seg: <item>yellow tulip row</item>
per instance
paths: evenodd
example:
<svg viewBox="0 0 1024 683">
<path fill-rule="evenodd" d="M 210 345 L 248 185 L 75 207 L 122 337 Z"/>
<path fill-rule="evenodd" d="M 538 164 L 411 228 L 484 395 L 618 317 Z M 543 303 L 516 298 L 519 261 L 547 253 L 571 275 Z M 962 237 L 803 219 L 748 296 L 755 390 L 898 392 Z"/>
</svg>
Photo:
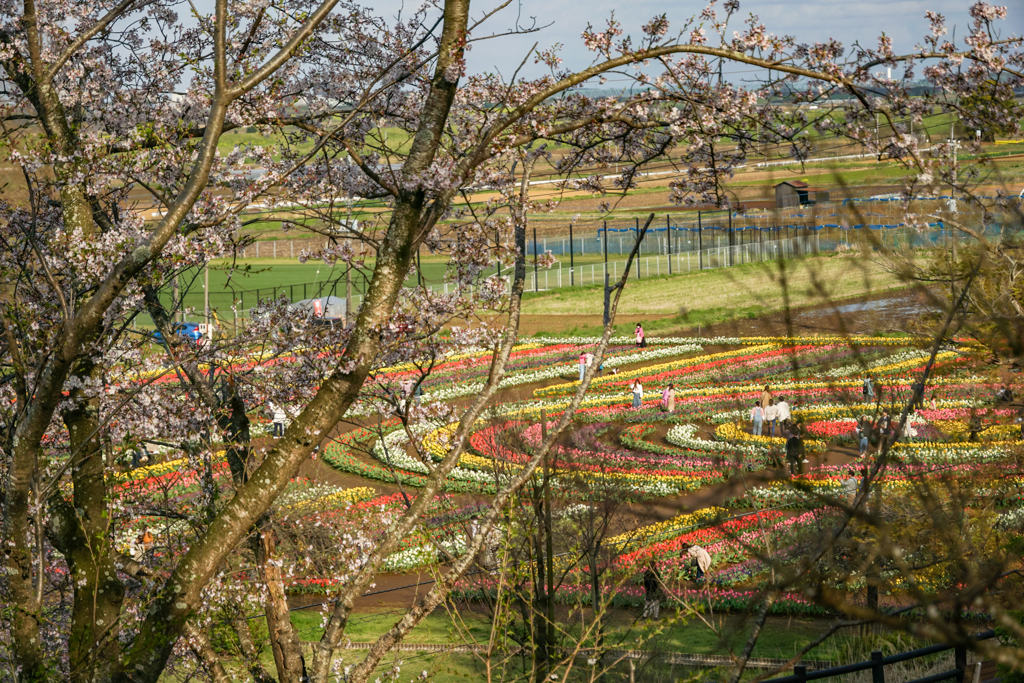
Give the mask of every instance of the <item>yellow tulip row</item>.
<svg viewBox="0 0 1024 683">
<path fill-rule="evenodd" d="M 925 359 L 921 358 L 915 358 L 873 368 L 870 370 L 871 374 L 876 375 L 884 374 L 924 365 Z M 950 351 L 941 352 L 936 355 L 936 361 L 947 360 L 958 356 L 958 353 Z"/>
<path fill-rule="evenodd" d="M 118 472 L 113 474 L 113 480 L 118 483 L 122 483 L 127 481 L 140 480 L 164 475 L 187 466 L 188 462 L 187 458 L 179 458 L 172 460 L 141 467 L 125 472 Z M 225 450 L 220 450 L 213 453 L 213 457 L 217 462 L 224 454 Z"/>
<path fill-rule="evenodd" d="M 490 357 L 494 353 L 491 351 L 474 351 L 450 356 L 443 359 L 444 363 L 454 362 L 467 359 Z M 376 372 L 383 373 L 387 373 L 402 372 L 416 369 L 422 365 L 410 362 L 381 368 Z M 544 345 L 535 343 L 516 344 L 511 351 L 514 352 L 538 348 Z"/>
<path fill-rule="evenodd" d="M 767 448 L 775 447 L 784 448 L 787 440 L 781 437 L 761 436 L 750 434 L 743 430 L 733 423 L 725 423 L 716 428 L 716 438 L 725 441 L 734 441 L 750 443 Z M 824 451 L 827 447 L 823 441 L 812 439 L 804 439 L 805 449 L 816 452 Z"/>
<path fill-rule="evenodd" d="M 459 427 L 457 422 L 434 430 L 426 435 L 422 442 L 422 446 L 433 459 L 439 461 L 446 456 L 450 448 L 451 437 Z M 493 460 L 465 452 L 460 457 L 459 466 L 470 469 L 481 470 L 490 472 L 494 470 Z"/>
<path fill-rule="evenodd" d="M 795 390 L 830 388 L 840 389 L 845 388 L 861 388 L 862 382 L 858 379 L 848 379 L 844 380 L 818 380 L 772 383 L 773 390 L 777 393 Z M 687 389 L 677 389 L 677 396 L 697 394 L 708 396 L 714 396 L 724 394 L 736 394 L 760 392 L 763 387 L 763 383 L 752 383 L 744 385 L 732 385 L 721 387 L 702 387 Z M 935 387 L 950 384 L 960 385 L 964 384 L 981 383 L 985 380 L 977 379 L 937 377 L 929 380 L 929 387 Z"/>
<path fill-rule="evenodd" d="M 988 425 L 980 430 L 980 438 L 990 442 L 997 439 L 1002 440 L 1014 440 L 1021 432 L 1020 426 L 1012 424 Z M 956 438 L 963 439 L 968 437 L 971 431 L 970 425 L 962 420 L 936 420 L 932 424 L 947 435 Z"/>
<path fill-rule="evenodd" d="M 312 500 L 300 501 L 287 506 L 286 509 L 302 512 L 306 512 L 308 508 L 327 509 L 343 504 L 351 504 L 371 499 L 377 495 L 377 491 L 368 487 L 354 487 L 346 489 Z"/>
<path fill-rule="evenodd" d="M 645 526 L 633 531 L 618 535 L 606 541 L 606 545 L 613 546 L 628 546 L 669 533 L 677 529 L 683 529 L 696 526 L 704 522 L 712 520 L 719 516 L 723 517 L 729 514 L 726 509 L 718 507 L 711 507 L 698 510 L 692 513 L 681 514 L 661 522 Z"/>
</svg>

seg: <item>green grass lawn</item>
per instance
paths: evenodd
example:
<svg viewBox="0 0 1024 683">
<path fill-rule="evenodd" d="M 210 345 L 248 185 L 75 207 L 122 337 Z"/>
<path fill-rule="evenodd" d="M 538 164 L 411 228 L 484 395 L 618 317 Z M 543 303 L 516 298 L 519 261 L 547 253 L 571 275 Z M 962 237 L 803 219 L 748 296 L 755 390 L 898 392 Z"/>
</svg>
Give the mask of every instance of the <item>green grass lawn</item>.
<svg viewBox="0 0 1024 683">
<path fill-rule="evenodd" d="M 754 317 L 784 308 L 778 263 L 771 262 L 676 275 L 629 280 L 618 313 L 631 316 L 650 315 L 655 319 L 646 327 L 650 333 L 664 333 L 675 328 L 713 324 L 744 317 Z M 230 262 L 217 260 L 210 267 L 210 305 L 226 321 L 232 319 L 231 302 L 239 302 L 241 311 L 246 311 L 262 299 L 283 295 L 294 301 L 331 294 L 345 296 L 344 268 L 315 261 L 300 264 L 297 259 L 249 259 L 238 264 L 228 284 Z M 795 307 L 886 291 L 903 285 L 896 277 L 871 260 L 820 256 L 787 260 L 788 305 Z M 524 313 L 528 315 L 570 316 L 593 316 L 595 326 L 576 330 L 581 334 L 594 334 L 603 311 L 602 287 L 589 285 L 524 294 Z M 194 270 L 181 275 L 185 306 L 203 310 L 203 276 Z M 426 284 L 442 283 L 448 262 L 441 256 L 421 260 Z M 353 296 L 362 294 L 371 272 L 354 272 L 351 279 Z M 602 262 L 603 256 L 595 253 L 575 257 L 577 269 Z M 417 284 L 415 273 L 406 283 L 410 286 Z M 562 268 L 568 266 L 568 256 L 560 258 Z M 568 284 L 567 274 L 563 272 L 563 284 Z M 170 291 L 163 292 L 168 304 Z M 140 319 L 139 323 L 146 327 L 147 319 Z M 540 271 L 542 287 L 545 271 Z"/>
<path fill-rule="evenodd" d="M 711 626 L 701 619 L 676 617 L 671 610 L 663 611 L 661 621 L 651 624 L 638 620 L 634 611 L 618 610 L 612 616 L 606 635 L 606 643 L 625 649 L 637 648 L 696 654 L 728 654 L 731 648 L 741 650 L 751 631 L 749 620 L 730 615 L 710 618 Z M 769 617 L 769 628 L 764 629 L 754 649 L 754 657 L 789 658 L 827 630 L 827 622 L 810 619 Z M 371 642 L 395 624 L 404 612 L 396 609 L 383 609 L 376 611 L 363 611 L 353 616 L 345 632 L 347 639 L 353 642 Z M 466 642 L 458 634 L 449 615 L 439 608 L 424 620 L 404 642 L 419 643 L 462 644 Z M 317 641 L 322 634 L 320 614 L 314 610 L 291 612 L 292 621 L 302 641 Z M 463 611 L 460 616 L 477 644 L 486 644 L 490 631 L 490 620 L 487 615 Z M 847 644 L 843 641 L 841 650 L 835 650 L 838 645 L 827 643 L 812 651 L 808 658 L 834 659 L 839 651 L 845 652 Z"/>
<path fill-rule="evenodd" d="M 696 322 L 703 315 L 713 318 L 722 311 L 747 310 L 754 314 L 783 308 L 784 298 L 780 267 L 775 261 L 678 275 L 630 280 L 624 291 L 618 313 L 628 315 L 680 315 L 684 312 Z M 897 277 L 885 271 L 877 261 L 859 258 L 844 258 L 820 256 L 786 260 L 786 294 L 792 307 L 884 291 L 902 285 Z M 578 315 L 601 316 L 603 311 L 602 287 L 598 286 L 525 294 L 524 313 L 536 315 Z"/>
<path fill-rule="evenodd" d="M 742 651 L 752 628 L 751 620 L 736 615 L 693 617 L 680 617 L 671 610 L 663 610 L 661 619 L 653 624 L 638 620 L 636 610 L 617 610 L 610 617 L 606 633 L 606 644 L 617 649 L 642 649 L 659 652 L 676 652 L 688 654 L 727 655 Z M 425 669 L 434 683 L 453 683 L 457 681 L 482 680 L 485 670 L 483 663 L 475 655 L 413 652 L 396 652 L 387 656 L 371 680 L 398 661 L 402 662 L 402 680 L 412 679 Z M 753 657 L 782 659 L 791 657 L 827 630 L 831 623 L 825 620 L 770 617 L 753 651 Z M 404 642 L 460 645 L 461 644 L 486 644 L 492 627 L 486 614 L 463 611 L 458 615 L 472 635 L 468 640 L 457 632 L 448 613 L 441 608 L 425 618 Z M 345 633 L 345 639 L 357 643 L 372 642 L 394 624 L 405 611 L 401 609 L 382 607 L 375 610 L 363 610 L 353 614 Z M 874 646 L 849 633 L 837 636 L 809 652 L 805 658 L 844 662 L 864 656 Z M 311 646 L 322 634 L 320 613 L 314 610 L 291 612 L 291 620 L 301 640 Z M 719 672 L 709 669 L 688 669 L 675 667 L 673 676 L 694 675 L 705 678 Z M 358 663 L 365 655 L 367 650 L 350 650 L 339 653 L 346 664 Z M 273 659 L 267 646 L 262 658 L 265 666 L 273 672 Z M 578 669 L 581 679 L 570 676 L 568 680 L 586 680 L 590 668 L 584 665 Z M 517 672 L 522 660 L 516 659 L 513 668 Z M 510 671 L 503 680 L 512 680 L 516 676 Z M 266 627 L 257 624 L 257 632 Z"/>
<path fill-rule="evenodd" d="M 247 310 L 257 303 L 257 294 L 260 299 L 286 294 L 293 301 L 331 294 L 345 297 L 345 271 L 342 265 L 330 266 L 321 261 L 300 262 L 297 258 L 250 258 L 243 261 L 215 260 L 210 265 L 210 307 L 229 317 L 232 301 L 241 301 L 243 309 Z M 201 311 L 203 307 L 203 276 L 200 270 L 182 273 L 181 280 L 185 306 Z M 421 263 L 425 284 L 432 285 L 442 284 L 448 267 L 448 257 L 423 257 Z M 351 274 L 353 296 L 362 294 L 372 273 L 365 270 Z M 603 255 L 589 252 L 586 256 L 576 255 L 574 264 L 578 267 L 603 262 Z M 417 284 L 417 276 L 414 272 L 405 282 L 409 287 Z M 568 268 L 570 258 L 561 256 L 562 267 Z M 497 269 L 493 267 L 484 271 L 484 275 L 494 274 Z M 165 302 L 169 303 L 170 291 L 164 291 Z M 510 274 L 511 270 L 504 266 L 501 272 Z M 609 259 L 624 258 L 617 255 L 610 255 Z M 366 263 L 371 269 L 374 264 L 371 260 Z"/>
</svg>

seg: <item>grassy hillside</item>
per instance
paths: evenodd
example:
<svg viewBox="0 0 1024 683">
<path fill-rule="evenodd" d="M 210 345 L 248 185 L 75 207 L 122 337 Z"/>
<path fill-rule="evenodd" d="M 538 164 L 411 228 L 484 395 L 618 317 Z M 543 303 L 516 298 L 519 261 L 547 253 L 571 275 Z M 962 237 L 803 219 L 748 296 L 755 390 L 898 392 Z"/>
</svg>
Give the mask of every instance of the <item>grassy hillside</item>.
<svg viewBox="0 0 1024 683">
<path fill-rule="evenodd" d="M 792 307 L 874 293 L 898 287 L 902 284 L 894 275 L 885 271 L 876 259 L 822 257 L 786 261 L 785 292 L 782 284 L 783 276 L 777 263 L 756 264 L 668 277 L 631 280 L 625 290 L 618 312 L 623 315 L 679 315 L 683 310 L 692 315 L 701 311 L 747 309 L 757 308 L 761 312 L 783 309 L 786 295 Z M 527 295 L 524 312 L 531 315 L 587 315 L 600 317 L 603 312 L 602 287 L 588 287 L 572 290 L 564 289 Z"/>
</svg>

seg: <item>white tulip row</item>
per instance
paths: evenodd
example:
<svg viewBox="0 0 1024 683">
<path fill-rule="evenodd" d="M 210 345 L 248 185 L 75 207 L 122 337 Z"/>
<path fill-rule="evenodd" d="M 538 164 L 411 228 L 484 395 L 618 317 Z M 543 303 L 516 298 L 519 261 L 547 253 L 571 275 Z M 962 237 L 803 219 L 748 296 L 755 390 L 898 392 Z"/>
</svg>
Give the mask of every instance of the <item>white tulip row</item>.
<svg viewBox="0 0 1024 683">
<path fill-rule="evenodd" d="M 722 451 L 735 452 L 747 456 L 755 456 L 767 454 L 766 448 L 752 444 L 730 444 L 726 442 L 706 440 L 696 436 L 698 427 L 694 425 L 679 425 L 670 429 L 666 435 L 666 441 L 674 445 L 693 450 L 706 452 L 713 451 Z"/>
<path fill-rule="evenodd" d="M 804 405 L 790 408 L 794 416 L 803 419 L 808 419 L 802 413 L 812 412 L 820 410 L 850 410 L 869 415 L 873 415 L 876 408 L 875 404 L 844 404 L 833 402 Z M 746 407 L 714 414 L 708 420 L 718 424 L 745 420 L 749 422 L 751 409 Z M 977 405 L 977 401 L 962 399 L 947 399 L 937 401 L 936 407 L 942 409 L 968 407 Z M 927 422 L 912 412 L 910 420 L 912 424 L 924 424 Z M 821 418 L 831 421 L 857 421 L 852 417 Z"/>
<path fill-rule="evenodd" d="M 384 562 L 384 570 L 393 572 L 406 571 L 420 566 L 437 564 L 439 551 L 433 544 L 425 544 L 391 554 Z M 457 557 L 465 553 L 467 548 L 466 539 L 458 535 L 438 542 L 450 554 Z"/>
<path fill-rule="evenodd" d="M 409 437 L 403 428 L 387 434 L 376 442 L 372 450 L 373 457 L 384 464 L 414 472 L 429 475 L 431 470 L 423 463 L 408 454 Z M 491 474 L 459 467 L 455 467 L 448 476 L 453 479 L 489 483 L 493 483 L 495 477 Z M 434 422 L 418 423 L 414 428 L 415 433 L 426 433 L 444 426 L 440 423 Z"/>
<path fill-rule="evenodd" d="M 948 444 L 937 443 L 927 446 L 902 448 L 899 443 L 892 449 L 892 455 L 902 460 L 949 464 L 964 463 L 977 463 L 993 461 L 1000 461 L 1006 459 L 1010 454 L 998 447 L 978 448 L 969 448 L 961 444 Z"/>
<path fill-rule="evenodd" d="M 636 363 L 645 362 L 660 358 L 688 353 L 702 350 L 701 346 L 689 344 L 655 349 L 647 349 L 640 352 L 605 359 L 604 363 L 605 369 Z M 532 371 L 511 374 L 502 379 L 498 387 L 502 389 L 558 378 L 568 374 L 578 373 L 578 363 L 570 363 Z M 481 382 L 474 383 L 451 384 L 442 388 L 432 389 L 425 395 L 424 400 L 448 400 L 478 394 L 486 386 Z"/>
<path fill-rule="evenodd" d="M 741 344 L 743 340 L 737 337 L 646 337 L 647 346 L 681 345 L 685 344 L 708 345 L 734 345 Z M 523 338 L 524 343 L 527 340 L 545 345 L 560 344 L 587 345 L 595 345 L 601 342 L 601 337 L 593 337 L 574 336 L 570 337 L 543 337 Z M 635 344 L 635 336 L 621 336 L 610 338 L 609 345 Z"/>
<path fill-rule="evenodd" d="M 896 353 L 887 355 L 864 364 L 856 363 L 827 371 L 821 374 L 831 377 L 852 377 L 871 369 L 911 360 L 923 360 L 930 357 L 930 352 L 918 349 L 906 349 Z"/>
</svg>

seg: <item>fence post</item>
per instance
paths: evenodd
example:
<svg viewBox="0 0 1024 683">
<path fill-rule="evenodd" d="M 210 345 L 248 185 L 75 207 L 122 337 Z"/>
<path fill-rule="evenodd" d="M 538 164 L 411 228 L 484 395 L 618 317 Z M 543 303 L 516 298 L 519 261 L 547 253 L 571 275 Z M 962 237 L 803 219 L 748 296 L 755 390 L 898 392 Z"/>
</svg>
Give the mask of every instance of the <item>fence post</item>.
<svg viewBox="0 0 1024 683">
<path fill-rule="evenodd" d="M 538 256 L 537 251 L 537 242 L 536 229 L 534 226 L 533 230 L 534 272 L 534 292 L 538 291 L 539 287 L 538 267 L 537 260 Z"/>
<path fill-rule="evenodd" d="M 806 680 L 806 666 L 802 665 L 794 665 L 794 675 L 797 679 L 799 683 L 804 683 Z"/>
<path fill-rule="evenodd" d="M 569 237 L 570 259 L 570 286 L 574 286 L 575 282 L 574 271 L 574 256 L 573 233 L 573 225 L 571 221 L 569 224 Z M 558 286 L 561 286 L 560 281 Z"/>
<path fill-rule="evenodd" d="M 885 674 L 883 660 L 883 654 L 879 651 L 874 651 L 871 653 L 872 671 L 872 683 L 885 683 Z"/>
<path fill-rule="evenodd" d="M 957 645 L 954 650 L 955 658 L 955 667 L 957 671 L 957 675 L 956 679 L 958 683 L 964 683 L 967 666 L 967 651 L 965 646 L 961 645 Z"/>
</svg>

